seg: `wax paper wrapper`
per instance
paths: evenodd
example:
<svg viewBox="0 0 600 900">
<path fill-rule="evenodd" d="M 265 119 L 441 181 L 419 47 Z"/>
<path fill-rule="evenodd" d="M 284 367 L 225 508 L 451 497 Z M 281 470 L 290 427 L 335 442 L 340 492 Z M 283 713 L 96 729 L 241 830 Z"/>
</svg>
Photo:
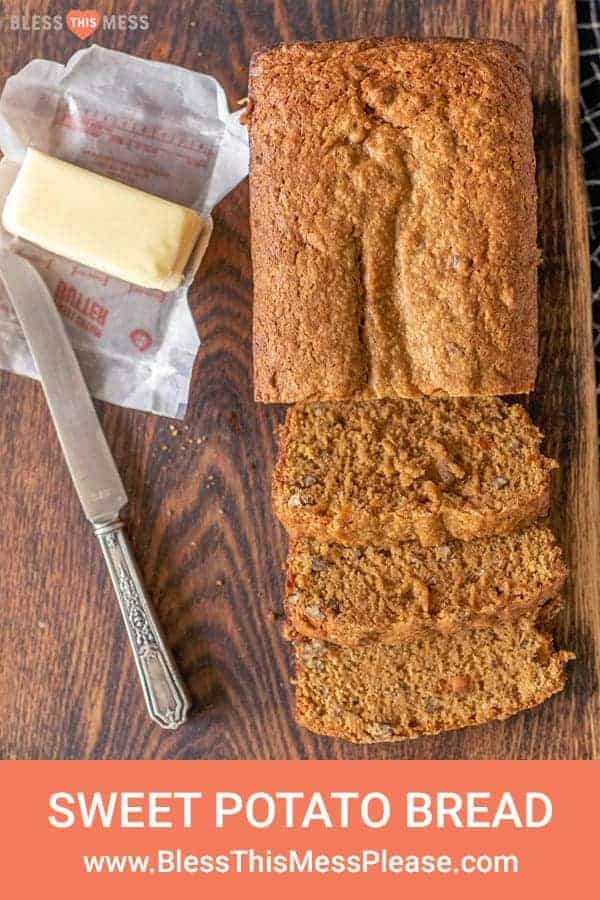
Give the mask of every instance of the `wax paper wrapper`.
<svg viewBox="0 0 600 900">
<path fill-rule="evenodd" d="M 7 81 L 0 98 L 0 147 L 5 157 L 0 164 L 0 207 L 3 203 L 28 146 L 175 202 L 194 208 L 207 222 L 206 238 L 210 234 L 212 209 L 248 172 L 248 145 L 245 127 L 239 123 L 240 112 L 230 114 L 222 87 L 212 77 L 163 63 L 149 61 L 96 46 L 75 53 L 66 65 L 36 59 Z M 63 318 L 93 396 L 110 402 L 171 417 L 183 417 L 187 405 L 190 380 L 199 340 L 187 300 L 188 289 L 207 241 L 196 250 L 181 288 L 169 293 L 147 290 L 79 265 L 13 238 L 0 228 L 0 245 L 17 248 L 35 264 L 47 283 Z M 36 370 L 7 296 L 0 292 L 0 368 L 36 378 Z"/>
</svg>

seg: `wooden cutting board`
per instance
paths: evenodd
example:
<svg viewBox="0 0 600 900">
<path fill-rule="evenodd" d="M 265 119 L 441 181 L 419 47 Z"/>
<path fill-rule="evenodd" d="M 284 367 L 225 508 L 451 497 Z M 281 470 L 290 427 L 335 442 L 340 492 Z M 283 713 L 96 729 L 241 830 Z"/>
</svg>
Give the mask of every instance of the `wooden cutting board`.
<svg viewBox="0 0 600 900">
<path fill-rule="evenodd" d="M 375 35 L 496 37 L 523 46 L 531 63 L 535 99 L 542 265 L 540 274 L 541 362 L 537 390 L 528 403 L 533 417 L 547 435 L 546 450 L 560 460 L 561 470 L 554 484 L 553 518 L 571 568 L 566 609 L 558 626 L 559 642 L 577 652 L 566 691 L 537 709 L 504 722 L 402 744 L 365 748 L 314 737 L 293 724 L 288 650 L 279 635 L 286 540 L 270 509 L 270 476 L 276 452 L 276 428 L 285 410 L 253 404 L 251 382 L 251 298 L 247 183 L 240 185 L 215 211 L 215 231 L 191 298 L 203 344 L 195 370 L 188 416 L 183 424 L 100 404 L 101 418 L 131 498 L 130 531 L 147 584 L 194 698 L 195 714 L 189 725 L 173 735 L 160 732 L 147 719 L 132 660 L 99 550 L 85 523 L 65 469 L 38 384 L 0 373 L 0 757 L 30 758 L 591 758 L 599 756 L 600 710 L 597 681 L 600 666 L 599 521 L 596 416 L 585 198 L 579 153 L 578 67 L 574 3 L 535 0 L 412 2 L 169 3 L 128 3 L 128 12 L 149 14 L 148 31 L 95 32 L 96 43 L 211 73 L 224 84 L 231 105 L 246 94 L 248 61 L 254 49 L 277 41 L 345 38 Z M 3 79 L 37 56 L 65 60 L 85 43 L 63 32 L 4 33 L 0 48 L 0 75 Z M 38 2 L 29 6 L 29 13 L 66 13 L 69 5 Z M 3 14 L 28 14 L 26 3 L 7 3 Z"/>
</svg>

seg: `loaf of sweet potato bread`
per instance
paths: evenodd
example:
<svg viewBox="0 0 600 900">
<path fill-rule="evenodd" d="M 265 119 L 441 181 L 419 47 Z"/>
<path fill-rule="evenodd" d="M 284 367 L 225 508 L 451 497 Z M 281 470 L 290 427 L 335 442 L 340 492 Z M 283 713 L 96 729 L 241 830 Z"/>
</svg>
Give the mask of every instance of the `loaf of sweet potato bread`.
<svg viewBox="0 0 600 900">
<path fill-rule="evenodd" d="M 290 408 L 280 434 L 280 453 L 273 477 L 273 508 L 292 538 L 309 537 L 319 541 L 355 545 L 387 546 L 414 539 L 425 545 L 446 544 L 450 539 L 469 540 L 508 533 L 547 513 L 551 471 L 557 464 L 540 453 L 541 434 L 522 407 L 496 398 L 454 398 L 441 400 L 408 400 L 299 404 Z"/>
<path fill-rule="evenodd" d="M 286 565 L 287 575 L 285 603 L 288 622 L 297 634 L 347 646 L 355 646 L 376 641 L 393 644 L 413 639 L 418 634 L 429 631 L 444 633 L 514 621 L 525 614 L 535 618 L 544 604 L 556 596 L 564 583 L 566 571 L 561 552 L 551 531 L 542 525 L 536 524 L 512 534 L 467 542 L 455 541 L 427 548 L 416 542 L 405 542 L 385 548 L 371 546 L 355 547 L 323 543 L 307 537 L 292 541 Z"/>
<path fill-rule="evenodd" d="M 254 285 L 254 355 L 256 400 L 269 402 L 427 396 L 514 394 L 532 389 L 537 365 L 536 244 L 536 197 L 530 88 L 521 51 L 504 42 L 443 39 L 416 41 L 394 38 L 311 44 L 290 43 L 256 54 L 251 61 L 249 96 L 251 232 Z"/>
<path fill-rule="evenodd" d="M 295 638 L 296 674 L 296 715 L 299 723 L 314 732 L 355 742 L 366 743 L 397 741 L 504 718 L 540 703 L 565 686 L 565 663 L 574 656 L 566 651 L 555 652 L 550 636 L 538 630 L 530 620 L 522 619 L 514 626 L 499 626 L 448 635 L 431 634 L 394 646 L 376 643 L 357 648 L 342 648 L 316 640 Z"/>
</svg>

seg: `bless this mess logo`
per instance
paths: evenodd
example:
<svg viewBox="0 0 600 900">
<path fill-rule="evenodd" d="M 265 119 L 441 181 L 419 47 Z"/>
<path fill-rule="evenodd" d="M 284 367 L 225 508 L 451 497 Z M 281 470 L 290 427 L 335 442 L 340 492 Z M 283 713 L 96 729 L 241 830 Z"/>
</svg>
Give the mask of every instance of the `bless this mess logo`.
<svg viewBox="0 0 600 900">
<path fill-rule="evenodd" d="M 112 14 L 104 14 L 92 9 L 75 9 L 68 12 L 65 16 L 59 15 L 16 15 L 10 16 L 8 22 L 9 30 L 16 31 L 59 31 L 66 28 L 83 41 L 100 29 L 110 31 L 148 30 L 150 24 L 148 15 Z"/>
</svg>

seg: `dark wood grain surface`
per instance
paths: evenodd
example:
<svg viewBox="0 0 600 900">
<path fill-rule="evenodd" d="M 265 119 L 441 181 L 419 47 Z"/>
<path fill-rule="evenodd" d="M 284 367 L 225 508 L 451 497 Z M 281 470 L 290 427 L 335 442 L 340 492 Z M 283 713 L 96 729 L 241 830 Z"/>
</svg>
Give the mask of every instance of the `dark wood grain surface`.
<svg viewBox="0 0 600 900">
<path fill-rule="evenodd" d="M 130 532 L 148 586 L 194 699 L 194 718 L 176 734 L 165 734 L 148 722 L 117 608 L 100 553 L 79 509 L 38 384 L 0 372 L 0 756 L 6 758 L 592 758 L 600 756 L 598 538 L 597 457 L 585 205 L 578 150 L 578 78 L 574 6 L 569 0 L 441 0 L 393 2 L 172 2 L 97 4 L 102 11 L 150 15 L 149 31 L 96 32 L 93 42 L 210 73 L 223 83 L 231 105 L 246 94 L 248 62 L 254 49 L 280 40 L 347 38 L 372 35 L 445 35 L 498 37 L 522 45 L 531 63 L 535 97 L 541 249 L 541 363 L 538 387 L 529 404 L 534 418 L 547 434 L 546 448 L 563 466 L 555 482 L 553 516 L 572 570 L 567 592 L 570 605 L 559 624 L 560 640 L 578 653 L 565 693 L 510 721 L 403 744 L 366 748 L 317 738 L 293 725 L 288 651 L 280 637 L 281 592 L 286 544 L 270 508 L 270 475 L 276 451 L 275 430 L 284 410 L 254 405 L 251 387 L 251 293 L 247 182 L 241 185 L 215 209 L 215 231 L 190 299 L 203 344 L 195 368 L 188 417 L 174 436 L 169 421 L 99 403 L 100 415 L 130 496 Z M 1 3 L 0 76 L 2 80 L 36 56 L 63 61 L 85 44 L 67 31 L 9 31 L 7 16 L 68 12 L 70 3 Z"/>
</svg>

